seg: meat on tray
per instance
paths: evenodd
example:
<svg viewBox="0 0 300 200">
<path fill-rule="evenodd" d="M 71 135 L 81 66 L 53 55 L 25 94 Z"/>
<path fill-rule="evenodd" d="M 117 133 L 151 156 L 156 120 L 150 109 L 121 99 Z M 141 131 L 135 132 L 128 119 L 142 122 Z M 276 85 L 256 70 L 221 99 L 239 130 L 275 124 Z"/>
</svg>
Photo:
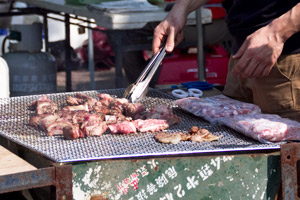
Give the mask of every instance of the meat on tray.
<svg viewBox="0 0 300 200">
<path fill-rule="evenodd" d="M 206 129 L 200 128 L 198 126 L 194 126 L 190 128 L 187 134 L 186 134 L 182 132 L 173 133 L 161 132 L 155 134 L 154 138 L 158 141 L 162 143 L 166 143 L 177 144 L 181 141 L 185 141 L 198 142 L 198 143 L 203 142 L 209 142 L 217 140 L 221 138 L 222 136 L 223 135 L 218 136 L 214 135 L 211 133 Z"/>
<path fill-rule="evenodd" d="M 230 98 L 223 95 L 217 95 L 210 97 L 203 98 L 193 97 L 189 97 L 181 99 L 176 100 L 175 103 L 179 108 L 195 115 L 203 118 L 211 122 L 215 122 L 216 119 L 222 117 L 232 117 L 238 115 L 253 113 L 261 113 L 260 108 L 256 105 L 235 100 Z"/>
<path fill-rule="evenodd" d="M 78 93 L 74 96 L 68 96 L 66 99 L 66 104 L 59 108 L 57 104 L 51 100 L 45 95 L 36 100 L 30 105 L 30 109 L 36 112 L 30 116 L 29 125 L 45 131 L 48 136 L 58 135 L 62 135 L 67 139 L 74 139 L 92 136 L 100 136 L 107 131 L 112 133 L 127 134 L 139 132 L 154 132 L 166 129 L 172 124 L 180 122 L 180 118 L 172 113 L 172 109 L 164 105 L 154 106 L 148 110 L 141 103 L 130 103 L 126 98 L 115 98 L 108 94 L 104 93 L 99 93 L 96 99 L 84 94 Z"/>
<path fill-rule="evenodd" d="M 273 142 L 292 141 L 300 141 L 300 123 L 296 121 L 285 118 L 281 118 L 279 115 L 271 114 L 250 114 L 248 115 L 244 115 L 236 116 L 232 118 L 222 118 L 218 119 L 218 122 L 227 126 L 249 137 L 259 141 L 263 143 Z"/>
</svg>

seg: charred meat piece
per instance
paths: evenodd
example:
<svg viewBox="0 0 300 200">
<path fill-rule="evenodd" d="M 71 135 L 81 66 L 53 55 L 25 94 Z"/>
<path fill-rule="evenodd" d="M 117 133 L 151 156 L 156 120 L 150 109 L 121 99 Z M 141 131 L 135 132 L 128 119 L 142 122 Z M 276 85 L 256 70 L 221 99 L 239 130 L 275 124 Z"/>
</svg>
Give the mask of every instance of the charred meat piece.
<svg viewBox="0 0 300 200">
<path fill-rule="evenodd" d="M 79 105 L 87 103 L 90 107 L 94 107 L 93 106 L 97 101 L 98 100 L 87 95 L 80 93 L 78 93 L 74 96 L 76 97 L 69 96 L 66 101 L 67 101 L 68 104 L 72 106 L 75 105 Z"/>
<path fill-rule="evenodd" d="M 80 130 L 78 123 L 77 125 L 69 125 L 64 127 L 63 130 L 63 135 L 65 139 L 72 140 L 85 137 L 84 133 Z"/>
<path fill-rule="evenodd" d="M 42 96 L 36 100 L 32 102 L 29 108 L 30 110 L 35 111 L 36 111 L 37 103 L 40 102 L 52 102 L 52 100 L 48 99 L 47 95 L 44 95 Z"/>
<path fill-rule="evenodd" d="M 98 101 L 93 107 L 93 111 L 95 111 L 97 113 L 103 113 L 105 115 L 109 113 L 110 111 L 108 107 L 104 105 L 103 105 Z"/>
<path fill-rule="evenodd" d="M 115 98 L 117 99 L 113 99 L 110 103 L 109 106 L 110 110 L 110 114 L 112 114 L 123 113 L 124 111 L 124 109 L 123 104 L 128 103 L 129 103 L 129 100 L 124 98 Z"/>
<path fill-rule="evenodd" d="M 112 101 L 114 99 L 110 94 L 104 93 L 99 93 L 98 96 L 101 100 L 105 100 Z"/>
<path fill-rule="evenodd" d="M 143 104 L 139 103 L 124 103 L 123 106 L 124 110 L 124 114 L 127 116 L 129 116 L 133 118 L 133 119 L 137 119 L 137 117 L 141 115 L 141 113 L 145 111 L 145 106 L 144 108 Z"/>
<path fill-rule="evenodd" d="M 73 125 L 70 122 L 66 121 L 61 120 L 63 121 L 57 121 L 50 124 L 46 127 L 47 134 L 48 136 L 59 135 L 63 135 L 63 128 L 67 126 L 71 126 Z"/>
<path fill-rule="evenodd" d="M 87 136 L 100 136 L 107 130 L 107 126 L 106 123 L 102 122 L 102 119 L 98 116 L 94 114 L 87 114 L 89 115 L 85 115 L 84 120 L 80 128 L 82 129 L 83 133 Z"/>
<path fill-rule="evenodd" d="M 169 126 L 169 125 L 166 120 L 156 119 L 150 119 L 142 120 L 138 119 L 140 120 L 135 120 L 136 126 L 138 131 L 143 132 L 155 132 L 163 130 L 168 128 Z"/>
<path fill-rule="evenodd" d="M 102 122 L 95 124 L 91 125 L 91 124 L 89 125 L 85 125 L 81 127 L 82 130 L 85 135 L 89 137 L 92 136 L 100 136 L 104 134 L 102 133 L 105 133 L 108 127 L 107 127 L 106 123 Z"/>
<path fill-rule="evenodd" d="M 46 127 L 50 124 L 56 121 L 59 117 L 59 115 L 55 113 L 53 114 L 48 114 L 34 115 L 30 116 L 29 123 L 29 125 L 34 127 L 38 127 L 43 130 L 46 130 Z"/>
<path fill-rule="evenodd" d="M 217 140 L 223 136 L 216 136 L 211 133 L 206 129 L 197 127 L 198 126 L 193 126 L 189 131 L 189 132 L 191 135 L 189 139 L 190 141 L 195 142 L 208 142 L 212 141 Z"/>
<path fill-rule="evenodd" d="M 30 110 L 35 110 L 38 115 L 43 114 L 49 114 L 54 113 L 57 109 L 58 111 L 58 105 L 51 100 L 45 95 L 43 95 L 43 96 L 36 100 L 32 102 L 31 107 L 30 105 Z"/>
<path fill-rule="evenodd" d="M 127 121 L 132 121 L 132 118 L 131 117 L 127 117 L 122 114 L 118 113 L 117 114 L 111 115 L 105 115 L 105 120 L 107 124 L 120 123 L 118 122 Z"/>
<path fill-rule="evenodd" d="M 183 137 L 185 141 L 185 137 L 184 134 L 180 133 L 173 133 L 173 134 L 165 132 L 158 132 L 160 133 L 156 133 L 154 137 L 156 140 L 162 143 L 166 143 L 177 144 L 181 141 Z"/>
<path fill-rule="evenodd" d="M 199 129 L 199 127 L 197 126 L 193 126 L 189 129 L 189 133 L 194 134 L 192 133 L 197 133 Z"/>
<path fill-rule="evenodd" d="M 66 100 L 68 105 L 72 105 L 70 106 L 83 104 L 87 101 L 84 99 L 75 97 L 69 96 L 68 96 Z"/>
<path fill-rule="evenodd" d="M 100 99 L 98 102 L 99 102 L 104 106 L 109 106 L 111 102 L 112 102 L 114 98 L 109 94 L 105 93 L 99 93 L 98 96 Z"/>
<path fill-rule="evenodd" d="M 43 114 L 49 114 L 54 113 L 57 109 L 58 111 L 58 105 L 56 103 L 50 102 L 38 102 L 37 105 L 36 112 L 38 115 Z"/>
<path fill-rule="evenodd" d="M 87 103 L 84 104 L 71 106 L 66 106 L 62 108 L 62 110 L 67 111 L 77 111 L 81 110 L 85 111 L 89 111 L 89 107 Z"/>
<path fill-rule="evenodd" d="M 146 118 L 149 119 L 162 119 L 167 120 L 167 122 L 171 125 L 178 123 L 180 123 L 181 119 L 173 113 L 171 108 L 165 105 L 155 105 L 157 106 L 153 106 L 146 115 Z"/>
<path fill-rule="evenodd" d="M 108 125 L 108 127 L 111 132 L 111 133 L 115 134 L 119 133 L 120 134 L 125 134 L 136 133 L 136 127 L 134 122 L 127 121 L 123 121 L 123 122 Z"/>
</svg>

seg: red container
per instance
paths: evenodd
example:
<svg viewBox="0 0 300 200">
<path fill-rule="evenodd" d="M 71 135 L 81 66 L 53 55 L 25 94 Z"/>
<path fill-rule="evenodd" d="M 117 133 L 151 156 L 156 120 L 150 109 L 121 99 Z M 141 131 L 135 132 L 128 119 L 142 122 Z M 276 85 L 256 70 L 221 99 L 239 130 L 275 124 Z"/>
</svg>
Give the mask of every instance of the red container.
<svg viewBox="0 0 300 200">
<path fill-rule="evenodd" d="M 165 59 L 163 60 L 159 76 L 157 83 L 158 85 L 169 84 L 175 84 L 192 81 L 198 81 L 197 54 L 181 54 L 176 51 L 173 55 L 165 57 Z M 224 48 L 219 45 L 214 45 L 216 46 L 211 47 L 209 52 L 207 52 L 205 56 L 206 70 L 206 82 L 216 85 L 225 85 L 228 68 L 228 64 L 229 58 L 228 54 Z"/>
</svg>

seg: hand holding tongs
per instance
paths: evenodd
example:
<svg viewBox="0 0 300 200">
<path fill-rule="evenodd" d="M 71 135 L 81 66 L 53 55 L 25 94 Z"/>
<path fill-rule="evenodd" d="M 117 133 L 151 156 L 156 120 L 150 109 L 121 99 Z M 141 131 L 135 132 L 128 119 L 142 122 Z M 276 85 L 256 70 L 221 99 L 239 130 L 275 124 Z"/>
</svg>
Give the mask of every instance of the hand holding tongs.
<svg viewBox="0 0 300 200">
<path fill-rule="evenodd" d="M 130 100 L 130 101 L 134 103 L 139 101 L 147 95 L 148 89 L 149 84 L 152 78 L 166 54 L 165 49 L 165 44 L 160 50 L 159 52 L 154 55 L 144 70 L 140 75 L 138 79 L 134 83 L 129 85 L 125 91 L 124 94 L 124 98 L 126 98 Z"/>
</svg>

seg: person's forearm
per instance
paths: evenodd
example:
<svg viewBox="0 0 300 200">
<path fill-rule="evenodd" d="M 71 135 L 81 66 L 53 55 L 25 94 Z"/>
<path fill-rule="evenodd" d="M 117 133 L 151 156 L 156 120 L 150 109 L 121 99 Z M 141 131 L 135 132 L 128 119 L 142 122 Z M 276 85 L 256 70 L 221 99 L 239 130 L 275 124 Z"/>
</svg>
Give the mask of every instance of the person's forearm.
<svg viewBox="0 0 300 200">
<path fill-rule="evenodd" d="M 290 10 L 284 14 L 280 16 L 281 17 L 275 19 L 268 25 L 270 29 L 277 33 L 278 37 L 278 39 L 282 40 L 284 42 L 290 37 L 294 34 L 300 31 L 300 3 L 299 3 Z"/>
</svg>

